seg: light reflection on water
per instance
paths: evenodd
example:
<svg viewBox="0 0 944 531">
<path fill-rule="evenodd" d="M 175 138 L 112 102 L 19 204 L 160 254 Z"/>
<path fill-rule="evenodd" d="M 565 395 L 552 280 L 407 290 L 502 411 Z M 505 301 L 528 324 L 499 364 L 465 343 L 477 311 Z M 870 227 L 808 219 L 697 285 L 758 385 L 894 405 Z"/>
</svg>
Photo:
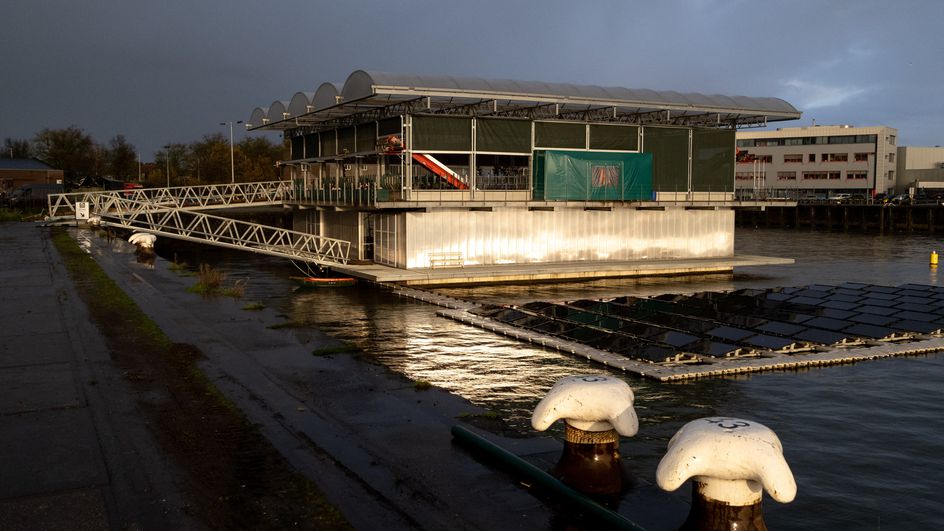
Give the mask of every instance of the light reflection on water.
<svg viewBox="0 0 944 531">
<path fill-rule="evenodd" d="M 623 442 L 623 451 L 641 477 L 652 478 L 669 438 L 688 420 L 711 415 L 743 416 L 764 423 L 778 432 L 799 486 L 798 500 L 788 506 L 766 501 L 767 523 L 773 529 L 944 529 L 944 515 L 936 502 L 944 475 L 939 460 L 944 453 L 944 355 L 872 361 L 854 365 L 665 384 L 625 375 L 637 396 L 640 434 Z M 365 354 L 414 380 L 425 380 L 500 413 L 514 429 L 530 432 L 529 416 L 535 404 L 554 382 L 567 375 L 605 370 L 587 362 L 435 316 L 437 308 L 365 286 L 296 292 L 288 280 L 295 269 L 277 259 L 196 247 L 189 262 L 207 261 L 229 272 L 233 278 L 250 278 L 245 298 L 278 308 L 291 320 L 303 322 L 356 345 Z M 796 258 L 797 264 L 739 269 L 736 275 L 609 280 L 574 283 L 453 288 L 436 290 L 451 296 L 493 303 L 520 303 L 538 300 L 563 300 L 766 287 L 855 282 L 895 285 L 909 282 L 938 284 L 938 272 L 927 265 L 930 250 L 943 251 L 937 240 L 929 236 L 875 235 L 738 229 L 737 253 Z"/>
</svg>

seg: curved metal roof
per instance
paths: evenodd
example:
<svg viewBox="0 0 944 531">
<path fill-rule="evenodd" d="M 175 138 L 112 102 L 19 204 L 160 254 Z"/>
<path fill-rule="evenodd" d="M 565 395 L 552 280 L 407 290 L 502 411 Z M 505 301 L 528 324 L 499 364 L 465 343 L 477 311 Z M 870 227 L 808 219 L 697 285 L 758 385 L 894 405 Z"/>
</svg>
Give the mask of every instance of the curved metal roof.
<svg viewBox="0 0 944 531">
<path fill-rule="evenodd" d="M 291 99 L 287 108 L 287 112 L 292 116 L 299 116 L 307 113 L 313 111 L 312 100 L 314 93 L 310 92 L 297 92 Z"/>
<path fill-rule="evenodd" d="M 794 107 L 780 98 L 720 95 L 558 83 L 446 76 L 430 76 L 357 70 L 350 74 L 340 90 L 333 83 L 322 83 L 312 99 L 313 112 L 300 115 L 292 113 L 289 120 L 276 116 L 270 107 L 268 129 L 288 129 L 304 125 L 327 126 L 327 122 L 387 108 L 390 114 L 397 112 L 429 112 L 527 116 L 535 117 L 535 110 L 539 110 L 539 117 L 573 119 L 583 113 L 585 120 L 605 120 L 644 123 L 697 123 L 705 125 L 734 125 L 796 119 L 802 114 Z M 250 128 L 262 127 L 259 123 L 250 120 Z"/>
</svg>

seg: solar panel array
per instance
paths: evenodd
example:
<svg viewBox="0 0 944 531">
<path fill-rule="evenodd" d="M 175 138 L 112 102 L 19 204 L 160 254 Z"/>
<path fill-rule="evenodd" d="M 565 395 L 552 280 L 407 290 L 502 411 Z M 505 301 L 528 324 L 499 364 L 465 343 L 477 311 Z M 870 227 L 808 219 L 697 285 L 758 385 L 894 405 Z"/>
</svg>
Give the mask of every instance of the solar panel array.
<svg viewBox="0 0 944 531">
<path fill-rule="evenodd" d="M 512 325 L 573 341 L 634 359 L 655 362 L 696 362 L 704 358 L 721 358 L 800 353 L 818 349 L 868 344 L 879 341 L 901 341 L 929 335 L 940 335 L 944 326 L 944 288 L 915 284 L 894 287 L 854 283 L 835 285 L 815 285 L 761 290 L 749 289 L 730 292 L 704 292 L 691 295 L 668 294 L 650 298 L 626 296 L 608 300 L 580 300 L 564 303 L 534 302 L 518 306 L 490 306 L 474 310 L 477 314 Z"/>
</svg>

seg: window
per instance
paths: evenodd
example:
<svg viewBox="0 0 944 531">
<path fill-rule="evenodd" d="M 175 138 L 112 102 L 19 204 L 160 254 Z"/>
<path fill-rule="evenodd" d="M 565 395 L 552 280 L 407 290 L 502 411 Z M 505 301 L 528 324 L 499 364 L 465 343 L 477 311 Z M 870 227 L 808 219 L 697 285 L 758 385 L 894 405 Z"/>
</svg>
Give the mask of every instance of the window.
<svg viewBox="0 0 944 531">
<path fill-rule="evenodd" d="M 822 153 L 820 158 L 821 162 L 827 162 L 829 159 L 829 154 L 825 153 Z"/>
<path fill-rule="evenodd" d="M 740 139 L 736 141 L 736 146 L 739 147 L 754 147 L 755 143 L 756 142 L 752 139 Z"/>
<path fill-rule="evenodd" d="M 896 137 L 895 135 L 891 135 L 888 137 L 888 141 L 891 145 L 895 145 L 896 141 Z"/>
<path fill-rule="evenodd" d="M 741 181 L 754 181 L 755 177 L 759 180 L 766 180 L 766 172 L 735 172 L 735 179 Z"/>
<path fill-rule="evenodd" d="M 890 180 L 894 180 L 895 178 L 895 172 L 893 171 L 889 171 L 888 174 L 888 179 Z"/>
<path fill-rule="evenodd" d="M 888 162 L 893 163 L 895 162 L 895 154 L 894 152 L 890 152 L 888 155 Z"/>
<path fill-rule="evenodd" d="M 854 156 L 854 160 L 857 162 L 863 162 L 863 161 L 867 162 L 868 160 L 869 153 L 855 153 Z"/>
<path fill-rule="evenodd" d="M 829 172 L 828 175 L 828 179 L 833 180 L 840 179 L 841 177 L 841 172 L 835 171 L 837 172 Z"/>
<path fill-rule="evenodd" d="M 785 145 L 791 146 L 794 145 L 803 145 L 805 139 L 803 138 L 789 138 L 785 139 Z"/>
<path fill-rule="evenodd" d="M 867 172 L 863 171 L 847 171 L 846 178 L 849 179 L 867 179 Z"/>
<path fill-rule="evenodd" d="M 848 153 L 830 153 L 829 156 L 829 162 L 848 162 Z"/>
<path fill-rule="evenodd" d="M 828 172 L 803 172 L 803 180 L 823 180 L 828 179 Z"/>
<path fill-rule="evenodd" d="M 796 171 L 779 171 L 777 175 L 778 180 L 796 180 Z"/>
<path fill-rule="evenodd" d="M 783 157 L 783 163 L 803 163 L 803 154 L 785 154 Z"/>
<path fill-rule="evenodd" d="M 808 155 L 808 161 L 811 162 L 815 162 L 816 160 L 816 155 L 811 153 L 811 154 Z"/>
<path fill-rule="evenodd" d="M 768 163 L 772 163 L 772 155 L 760 155 L 756 157 L 758 162 Z"/>
</svg>

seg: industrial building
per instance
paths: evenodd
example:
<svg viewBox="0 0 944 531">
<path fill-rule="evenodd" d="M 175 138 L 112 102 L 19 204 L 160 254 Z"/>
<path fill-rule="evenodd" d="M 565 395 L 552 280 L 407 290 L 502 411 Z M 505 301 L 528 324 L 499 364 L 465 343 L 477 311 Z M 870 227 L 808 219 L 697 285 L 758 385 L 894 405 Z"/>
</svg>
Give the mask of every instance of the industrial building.
<svg viewBox="0 0 944 531">
<path fill-rule="evenodd" d="M 896 184 L 896 144 L 897 130 L 887 126 L 855 127 L 847 125 L 829 126 L 817 126 L 782 128 L 771 131 L 738 131 L 737 136 L 737 160 L 735 174 L 735 186 L 739 197 L 783 197 L 793 199 L 816 198 L 825 199 L 831 194 L 846 193 L 868 198 L 880 193 L 893 194 Z"/>
<path fill-rule="evenodd" d="M 409 269 L 524 264 L 631 261 L 734 256 L 735 129 L 800 118 L 800 111 L 778 98 L 710 95 L 587 85 L 378 73 L 357 70 L 343 84 L 323 83 L 313 92 L 298 92 L 289 100 L 254 109 L 246 125 L 250 131 L 281 131 L 291 142 L 291 158 L 281 163 L 294 182 L 294 229 L 351 242 L 352 261 Z"/>
<path fill-rule="evenodd" d="M 30 158 L 0 158 L 0 194 L 9 194 L 23 185 L 39 183 L 46 184 L 62 184 L 63 176 L 63 171 L 52 167 L 38 160 Z"/>
<path fill-rule="evenodd" d="M 937 146 L 933 147 L 922 147 L 902 146 L 897 149 L 897 182 L 896 189 L 898 193 L 917 193 L 921 190 L 934 189 L 936 193 L 944 191 L 944 147 Z"/>
</svg>

